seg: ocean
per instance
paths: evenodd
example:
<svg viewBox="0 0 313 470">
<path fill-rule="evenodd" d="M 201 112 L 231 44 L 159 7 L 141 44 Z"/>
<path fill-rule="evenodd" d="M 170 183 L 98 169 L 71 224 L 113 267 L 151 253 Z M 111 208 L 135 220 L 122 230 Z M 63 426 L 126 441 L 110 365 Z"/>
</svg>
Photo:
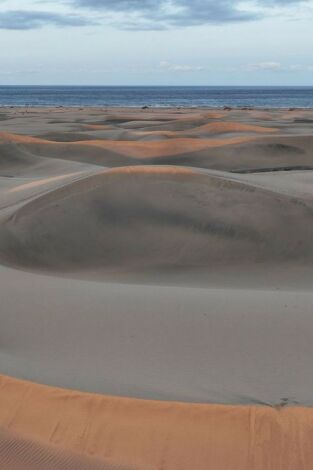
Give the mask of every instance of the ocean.
<svg viewBox="0 0 313 470">
<path fill-rule="evenodd" d="M 154 107 L 222 107 L 227 106 L 236 108 L 243 107 L 274 108 L 313 108 L 313 87 L 214 87 L 210 86 L 188 87 L 169 87 L 149 86 L 145 87 L 91 86 L 0 86 L 0 106 L 39 106 L 48 107 L 52 106 L 77 107 L 141 107 L 145 106 Z"/>
</svg>

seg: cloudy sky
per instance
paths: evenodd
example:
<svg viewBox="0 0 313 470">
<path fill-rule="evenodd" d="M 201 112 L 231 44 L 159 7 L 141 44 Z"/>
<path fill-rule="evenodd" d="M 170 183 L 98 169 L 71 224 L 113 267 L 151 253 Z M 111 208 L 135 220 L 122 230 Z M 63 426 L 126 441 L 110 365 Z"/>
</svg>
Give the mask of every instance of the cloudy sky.
<svg viewBox="0 0 313 470">
<path fill-rule="evenodd" d="M 0 0 L 0 84 L 152 85 L 313 85 L 313 0 L 96 0 Z"/>
</svg>

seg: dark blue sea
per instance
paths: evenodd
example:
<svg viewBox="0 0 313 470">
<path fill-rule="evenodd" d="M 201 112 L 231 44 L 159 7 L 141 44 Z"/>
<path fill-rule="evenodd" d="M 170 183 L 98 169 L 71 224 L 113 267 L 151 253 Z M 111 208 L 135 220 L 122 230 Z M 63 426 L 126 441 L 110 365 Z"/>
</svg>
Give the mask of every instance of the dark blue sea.
<svg viewBox="0 0 313 470">
<path fill-rule="evenodd" d="M 48 106 L 81 107 L 85 106 L 104 107 L 141 107 L 145 106 L 156 107 L 222 107 L 227 106 L 236 108 L 241 107 L 276 108 L 313 108 L 313 87 L 185 87 L 119 87 L 97 86 L 0 86 L 0 106 Z"/>
</svg>

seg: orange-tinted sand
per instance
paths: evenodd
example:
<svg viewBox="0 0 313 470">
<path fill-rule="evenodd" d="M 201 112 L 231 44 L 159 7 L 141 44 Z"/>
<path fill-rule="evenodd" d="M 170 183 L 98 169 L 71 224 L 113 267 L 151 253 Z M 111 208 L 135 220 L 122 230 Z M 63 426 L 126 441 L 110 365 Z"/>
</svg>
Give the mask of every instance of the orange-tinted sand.
<svg viewBox="0 0 313 470">
<path fill-rule="evenodd" d="M 37 138 L 26 136 L 7 134 L 0 135 L 0 140 L 7 141 L 27 145 L 36 144 L 52 146 L 60 146 L 73 147 L 77 146 L 84 147 L 96 147 L 108 150 L 114 150 L 114 152 L 136 158 L 140 158 L 144 159 L 154 157 L 160 157 L 178 155 L 184 152 L 192 152 L 213 147 L 221 147 L 228 145 L 239 144 L 254 139 L 246 137 L 234 137 L 228 140 L 218 139 L 203 139 L 199 140 L 184 138 L 173 139 L 168 141 L 146 142 L 121 141 L 99 140 L 83 141 L 72 143 L 53 143 L 49 141 Z"/>
<path fill-rule="evenodd" d="M 130 468 L 184 470 L 196 469 L 201 470 L 213 469 L 234 470 L 296 470 L 312 468 L 313 456 L 313 409 L 299 408 L 273 408 L 261 406 L 241 406 L 195 405 L 125 399 L 80 393 L 28 383 L 2 376 L 0 380 L 0 424 L 2 428 L 36 441 L 54 445 L 65 451 L 75 452 L 85 456 L 92 456 L 119 464 L 127 462 Z M 4 459 L 7 449 L 0 446 L 0 462 Z"/>
<path fill-rule="evenodd" d="M 134 468 L 139 470 L 139 466 L 122 465 L 107 459 L 100 459 L 93 457 L 84 455 L 78 452 L 73 452 L 56 445 L 52 445 L 41 439 L 35 439 L 9 431 L 7 428 L 0 427 L 0 465 L 1 469 L 10 470 L 103 470 L 134 470 Z"/>
<path fill-rule="evenodd" d="M 248 132 L 257 133 L 265 133 L 263 134 L 275 132 L 278 130 L 270 127 L 265 127 L 253 125 L 231 122 L 223 121 L 225 122 L 217 122 L 205 124 L 199 127 L 193 128 L 190 132 L 196 134 L 200 134 L 206 132 L 214 134 L 233 133 L 250 133 Z M 182 132 L 188 133 L 188 131 L 184 131 Z"/>
</svg>

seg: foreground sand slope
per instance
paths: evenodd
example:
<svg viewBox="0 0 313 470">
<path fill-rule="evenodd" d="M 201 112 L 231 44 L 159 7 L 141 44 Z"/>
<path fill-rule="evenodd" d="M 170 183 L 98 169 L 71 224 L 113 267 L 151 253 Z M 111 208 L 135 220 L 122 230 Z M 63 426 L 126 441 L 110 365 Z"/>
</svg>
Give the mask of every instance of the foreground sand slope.
<svg viewBox="0 0 313 470">
<path fill-rule="evenodd" d="M 168 470 L 212 469 L 235 470 L 281 470 L 310 469 L 313 461 L 312 436 L 313 432 L 313 409 L 300 408 L 276 408 L 247 406 L 188 405 L 177 403 L 151 402 L 84 394 L 22 382 L 2 376 L 0 380 L 0 421 L 3 437 L 6 429 L 32 440 L 38 449 L 43 440 L 64 450 L 63 457 L 70 451 L 115 462 L 127 461 L 130 468 Z M 61 449 L 58 455 L 61 470 L 69 468 L 111 469 L 128 468 L 116 465 L 105 467 L 96 462 L 88 467 L 63 465 Z M 0 465 L 11 452 L 11 441 L 7 437 L 0 447 Z M 49 447 L 43 447 L 40 455 L 47 456 Z"/>
</svg>

